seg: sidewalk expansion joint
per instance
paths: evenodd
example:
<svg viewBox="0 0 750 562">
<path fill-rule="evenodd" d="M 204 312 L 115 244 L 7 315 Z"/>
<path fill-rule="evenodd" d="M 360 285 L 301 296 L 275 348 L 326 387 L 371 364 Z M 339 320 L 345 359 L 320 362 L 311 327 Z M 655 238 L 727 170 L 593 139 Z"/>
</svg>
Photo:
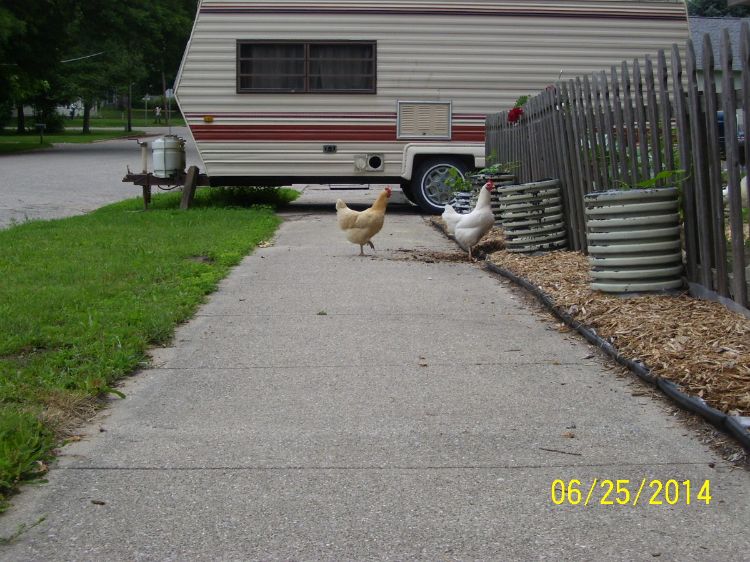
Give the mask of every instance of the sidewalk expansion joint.
<svg viewBox="0 0 750 562">
<path fill-rule="evenodd" d="M 300 465 L 278 466 L 213 466 L 191 467 L 180 466 L 170 467 L 151 467 L 147 466 L 135 467 L 80 466 L 58 467 L 59 470 L 79 471 L 146 472 L 189 472 L 212 471 L 260 472 L 299 471 L 320 472 L 340 471 L 344 472 L 371 471 L 385 472 L 390 471 L 452 471 L 459 470 L 474 471 L 548 469 L 624 467 L 629 468 L 645 467 L 650 468 L 708 466 L 708 462 L 661 462 L 639 463 L 613 463 L 565 463 L 514 465 L 486 465 L 404 466 L 308 466 Z"/>
<path fill-rule="evenodd" d="M 497 367 L 502 366 L 525 367 L 534 366 L 573 367 L 585 365 L 578 362 L 560 362 L 531 360 L 527 361 L 518 361 L 511 363 L 479 363 L 469 362 L 431 363 L 425 367 L 417 363 L 381 364 L 370 364 L 366 365 L 354 364 L 324 365 L 326 364 L 273 365 L 231 366 L 181 366 L 177 367 L 157 366 L 148 367 L 148 370 L 157 371 L 231 371 L 254 370 L 267 370 L 271 369 L 282 370 L 305 369 L 353 369 L 407 368 L 416 367 L 427 370 L 436 367 Z"/>
<path fill-rule="evenodd" d="M 324 316 L 329 318 L 334 317 L 366 317 L 370 318 L 385 317 L 419 317 L 432 318 L 436 317 L 447 318 L 465 318 L 465 312 L 457 311 L 454 313 L 406 313 L 402 312 L 386 313 L 374 313 L 369 309 L 364 309 L 360 312 L 342 313 L 330 313 L 328 312 L 324 315 L 304 310 L 298 312 L 276 313 L 249 313 L 245 314 L 229 313 L 198 313 L 194 317 L 209 318 L 242 318 L 265 317 L 275 318 L 280 316 L 287 317 L 295 317 Z M 525 313 L 507 313 L 500 312 L 496 313 L 478 313 L 474 318 L 484 316 L 485 320 L 508 318 L 527 318 L 532 315 Z"/>
</svg>

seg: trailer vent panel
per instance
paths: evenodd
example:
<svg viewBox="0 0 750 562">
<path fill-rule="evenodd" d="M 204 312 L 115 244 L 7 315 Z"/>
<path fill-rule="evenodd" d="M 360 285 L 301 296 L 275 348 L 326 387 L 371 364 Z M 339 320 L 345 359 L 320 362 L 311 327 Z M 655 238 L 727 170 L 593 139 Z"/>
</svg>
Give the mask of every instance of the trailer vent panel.
<svg viewBox="0 0 750 562">
<path fill-rule="evenodd" d="M 451 102 L 398 102 L 398 139 L 451 139 Z"/>
</svg>

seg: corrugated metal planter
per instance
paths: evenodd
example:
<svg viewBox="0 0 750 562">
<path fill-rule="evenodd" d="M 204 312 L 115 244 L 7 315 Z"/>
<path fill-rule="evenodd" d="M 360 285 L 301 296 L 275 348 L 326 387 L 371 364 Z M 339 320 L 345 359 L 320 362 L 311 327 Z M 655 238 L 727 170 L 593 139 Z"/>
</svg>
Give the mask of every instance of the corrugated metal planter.
<svg viewBox="0 0 750 562">
<path fill-rule="evenodd" d="M 509 252 L 524 253 L 566 248 L 567 242 L 559 180 L 554 179 L 544 181 L 504 186 L 497 190 L 499 198 L 502 223 L 505 231 L 506 247 Z"/>
<path fill-rule="evenodd" d="M 472 211 L 476 203 L 479 191 L 486 182 L 492 180 L 497 188 L 508 185 L 512 185 L 515 181 L 515 176 L 511 174 L 480 174 L 470 177 L 475 190 L 468 192 L 455 192 L 451 204 L 458 213 L 465 214 Z M 496 219 L 495 223 L 499 225 L 501 221 L 501 211 L 499 198 L 496 190 L 491 193 L 491 206 Z"/>
<path fill-rule="evenodd" d="M 586 227 L 591 266 L 592 289 L 615 293 L 653 291 L 681 288 L 683 268 L 680 235 L 677 188 L 657 188 L 653 189 L 616 190 L 590 193 L 585 196 Z"/>
<path fill-rule="evenodd" d="M 515 174 L 479 174 L 471 178 L 475 188 L 475 191 L 472 208 L 476 201 L 477 194 L 481 188 L 486 182 L 491 180 L 494 184 L 496 189 L 491 194 L 491 205 L 495 219 L 495 224 L 500 225 L 502 221 L 501 216 L 501 206 L 498 193 L 498 190 L 502 187 L 514 184 L 516 180 Z"/>
<path fill-rule="evenodd" d="M 453 196 L 449 202 L 456 211 L 461 214 L 465 214 L 471 211 L 473 207 L 472 198 L 475 203 L 476 197 L 472 191 L 459 191 L 457 192 L 453 192 Z"/>
</svg>

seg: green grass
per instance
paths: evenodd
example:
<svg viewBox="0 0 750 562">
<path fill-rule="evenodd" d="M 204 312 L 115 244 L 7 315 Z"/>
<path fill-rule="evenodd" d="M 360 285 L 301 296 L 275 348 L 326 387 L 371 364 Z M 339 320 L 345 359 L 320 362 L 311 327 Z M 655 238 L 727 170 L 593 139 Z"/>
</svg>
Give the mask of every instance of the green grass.
<svg viewBox="0 0 750 562">
<path fill-rule="evenodd" d="M 89 143 L 97 141 L 119 138 L 140 136 L 144 134 L 142 131 L 135 131 L 128 133 L 121 131 L 95 131 L 87 135 L 71 131 L 64 134 L 50 134 L 43 137 L 44 142 L 40 144 L 40 140 L 38 134 L 32 134 L 18 135 L 14 133 L 8 133 L 7 131 L 0 133 L 0 154 L 5 154 L 29 151 L 44 148 L 48 148 L 57 143 Z"/>
<path fill-rule="evenodd" d="M 127 113 L 123 110 L 119 110 L 107 108 L 100 110 L 97 116 L 91 116 L 90 121 L 91 127 L 101 127 L 122 128 L 126 125 L 127 119 Z M 166 109 L 163 108 L 160 124 L 154 122 L 153 104 L 149 104 L 148 111 L 146 113 L 144 106 L 137 107 L 133 107 L 131 115 L 132 121 L 132 126 L 137 128 L 156 126 L 166 126 Z M 170 116 L 170 125 L 175 126 L 184 126 L 185 122 L 180 113 L 173 104 Z M 78 115 L 73 119 L 65 118 L 65 124 L 66 128 L 81 128 L 83 124 L 82 116 Z"/>
<path fill-rule="evenodd" d="M 139 198 L 104 207 L 88 215 L 59 220 L 28 222 L 0 232 L 0 355 L 0 498 L 12 493 L 19 481 L 37 476 L 66 425 L 75 424 L 76 412 L 113 390 L 116 381 L 145 363 L 147 347 L 169 343 L 176 325 L 188 319 L 229 270 L 262 241 L 272 236 L 280 221 L 269 206 L 220 208 L 228 200 L 235 204 L 274 199 L 270 189 L 248 189 L 237 191 L 199 189 L 194 210 L 179 211 L 179 193 L 155 195 L 150 211 L 142 211 Z M 293 200 L 298 195 L 290 190 L 274 190 L 276 202 Z"/>
</svg>

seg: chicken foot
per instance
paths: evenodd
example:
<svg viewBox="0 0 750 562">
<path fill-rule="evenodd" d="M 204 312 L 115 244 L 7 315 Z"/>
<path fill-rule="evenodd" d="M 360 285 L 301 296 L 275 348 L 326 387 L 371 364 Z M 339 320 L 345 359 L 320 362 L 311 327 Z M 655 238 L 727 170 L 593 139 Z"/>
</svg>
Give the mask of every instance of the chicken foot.
<svg viewBox="0 0 750 562">
<path fill-rule="evenodd" d="M 362 244 L 360 244 L 360 252 L 359 256 L 364 256 L 367 254 L 364 254 L 363 249 L 364 245 Z M 374 252 L 375 248 L 374 245 L 371 241 L 367 241 L 366 244 L 370 246 L 369 247 L 373 249 Z"/>
</svg>

